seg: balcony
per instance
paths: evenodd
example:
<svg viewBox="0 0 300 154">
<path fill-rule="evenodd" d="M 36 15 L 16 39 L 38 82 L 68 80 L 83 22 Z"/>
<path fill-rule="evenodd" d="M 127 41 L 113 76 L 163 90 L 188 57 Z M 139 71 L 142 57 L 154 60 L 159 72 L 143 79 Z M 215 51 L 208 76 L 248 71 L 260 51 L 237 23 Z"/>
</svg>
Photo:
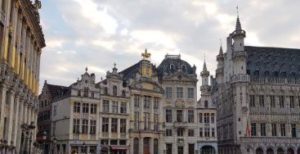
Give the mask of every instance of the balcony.
<svg viewBox="0 0 300 154">
<path fill-rule="evenodd" d="M 174 127 L 178 128 L 179 127 L 183 128 L 187 127 L 187 122 L 186 121 L 184 122 L 178 122 L 176 120 L 173 124 Z"/>
</svg>

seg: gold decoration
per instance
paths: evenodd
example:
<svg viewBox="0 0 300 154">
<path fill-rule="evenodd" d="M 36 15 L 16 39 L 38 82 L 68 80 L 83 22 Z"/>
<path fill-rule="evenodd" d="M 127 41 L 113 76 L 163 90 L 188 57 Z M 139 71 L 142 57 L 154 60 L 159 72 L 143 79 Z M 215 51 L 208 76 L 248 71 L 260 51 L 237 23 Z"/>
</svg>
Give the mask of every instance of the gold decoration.
<svg viewBox="0 0 300 154">
<path fill-rule="evenodd" d="M 147 52 L 147 50 L 146 48 L 144 53 L 142 53 L 142 56 L 144 60 L 149 58 L 151 55 L 151 54 Z"/>
</svg>

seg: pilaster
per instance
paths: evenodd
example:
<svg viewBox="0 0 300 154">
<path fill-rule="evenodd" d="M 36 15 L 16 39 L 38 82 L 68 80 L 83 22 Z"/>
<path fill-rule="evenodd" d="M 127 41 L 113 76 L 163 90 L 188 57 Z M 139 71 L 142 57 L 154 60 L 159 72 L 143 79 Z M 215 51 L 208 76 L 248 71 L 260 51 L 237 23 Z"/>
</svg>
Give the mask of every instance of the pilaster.
<svg viewBox="0 0 300 154">
<path fill-rule="evenodd" d="M 7 89 L 5 85 L 2 85 L 0 93 L 0 99 L 1 107 L 0 111 L 1 109 L 0 116 L 0 139 L 3 139 L 4 137 L 3 131 L 4 129 L 4 123 L 5 109 L 6 99 L 6 95 Z"/>
</svg>

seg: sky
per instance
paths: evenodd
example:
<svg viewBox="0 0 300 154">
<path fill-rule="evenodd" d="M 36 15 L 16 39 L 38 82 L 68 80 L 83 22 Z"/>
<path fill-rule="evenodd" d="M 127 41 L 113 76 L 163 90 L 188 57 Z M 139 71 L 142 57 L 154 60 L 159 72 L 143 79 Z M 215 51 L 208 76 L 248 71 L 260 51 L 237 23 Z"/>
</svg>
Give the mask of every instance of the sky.
<svg viewBox="0 0 300 154">
<path fill-rule="evenodd" d="M 300 48 L 300 31 L 299 0 L 229 0 L 42 0 L 42 7 L 40 11 L 42 28 L 45 35 L 46 46 L 43 50 L 41 62 L 40 87 L 46 79 L 48 83 L 67 86 L 76 81 L 85 71 L 86 66 L 90 73 L 95 73 L 97 82 L 102 77 L 104 78 L 107 71 L 111 71 L 114 63 L 120 71 L 138 62 L 141 58 L 141 54 L 146 48 L 151 54 L 151 62 L 158 66 L 167 54 L 180 54 L 182 59 L 193 65 L 197 66 L 197 73 L 199 80 L 198 86 L 200 86 L 200 72 L 203 66 L 204 58 L 211 75 L 215 75 L 216 63 L 216 56 L 221 45 L 226 48 L 226 37 L 234 30 L 237 14 L 237 4 L 242 27 L 247 32 L 246 45 L 279 47 Z"/>
</svg>

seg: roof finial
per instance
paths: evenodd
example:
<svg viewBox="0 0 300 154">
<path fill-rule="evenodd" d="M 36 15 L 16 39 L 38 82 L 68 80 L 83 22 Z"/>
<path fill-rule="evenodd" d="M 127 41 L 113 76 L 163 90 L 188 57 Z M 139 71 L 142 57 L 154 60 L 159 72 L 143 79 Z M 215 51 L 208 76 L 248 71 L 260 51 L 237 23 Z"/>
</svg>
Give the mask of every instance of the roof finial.
<svg viewBox="0 0 300 154">
<path fill-rule="evenodd" d="M 239 8 L 237 3 L 236 9 L 237 13 L 237 17 L 239 17 Z"/>
<path fill-rule="evenodd" d="M 86 67 L 85 69 L 86 73 L 88 71 L 88 67 Z"/>
<path fill-rule="evenodd" d="M 113 73 L 117 73 L 116 63 L 112 64 L 114 65 L 113 69 Z"/>
<path fill-rule="evenodd" d="M 147 52 L 147 48 L 145 48 L 145 52 L 143 53 L 142 54 L 143 59 L 148 59 L 151 55 L 151 54 Z"/>
<path fill-rule="evenodd" d="M 236 7 L 237 12 L 237 16 L 236 25 L 236 31 L 241 30 L 242 30 L 240 21 L 239 16 L 239 10 L 238 3 Z"/>
</svg>

